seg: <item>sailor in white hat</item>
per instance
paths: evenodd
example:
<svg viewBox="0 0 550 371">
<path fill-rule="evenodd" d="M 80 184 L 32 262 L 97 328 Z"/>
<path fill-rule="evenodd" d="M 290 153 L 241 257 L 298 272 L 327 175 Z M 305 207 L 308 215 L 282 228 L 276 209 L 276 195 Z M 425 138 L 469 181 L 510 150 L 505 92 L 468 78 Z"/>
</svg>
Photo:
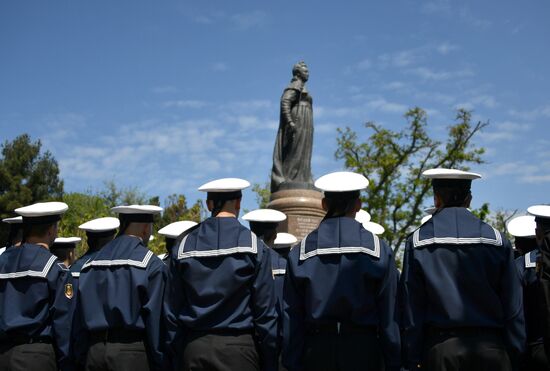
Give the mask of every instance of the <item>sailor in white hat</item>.
<svg viewBox="0 0 550 371">
<path fill-rule="evenodd" d="M 275 291 L 277 299 L 277 303 L 279 310 L 279 320 L 281 324 L 280 328 L 282 332 L 283 309 L 284 277 L 285 277 L 287 264 L 288 255 L 292 247 L 297 244 L 298 240 L 294 235 L 285 232 L 277 233 L 272 245 L 271 252 L 272 271 L 275 282 Z"/>
<path fill-rule="evenodd" d="M 550 205 L 536 205 L 528 208 L 527 210 L 531 215 L 535 216 L 536 228 L 536 238 L 538 243 L 540 256 L 539 261 L 540 268 L 538 275 L 540 283 L 539 295 L 539 301 L 543 304 L 539 307 L 543 309 L 541 314 L 543 319 L 542 333 L 544 342 L 544 346 L 547 365 L 550 358 Z M 535 358 L 541 359 L 540 355 Z"/>
<path fill-rule="evenodd" d="M 86 241 L 88 249 L 84 255 L 83 255 L 72 264 L 70 268 L 73 278 L 79 279 L 81 268 L 87 261 L 92 260 L 102 247 L 109 242 L 113 240 L 120 225 L 120 222 L 118 218 L 110 217 L 102 217 L 91 220 L 80 225 L 78 228 L 86 233 Z"/>
<path fill-rule="evenodd" d="M 398 370 L 401 364 L 400 353 L 399 327 L 395 317 L 398 274 L 392 251 L 385 243 L 355 220 L 356 214 L 361 208 L 360 191 L 367 189 L 368 181 L 363 175 L 350 172 L 337 172 L 324 175 L 315 182 L 315 186 L 324 192 L 322 206 L 327 212 L 319 227 L 308 235 L 289 253 L 285 282 L 284 299 L 283 364 L 290 370 L 357 370 L 369 365 L 369 370 Z"/>
<path fill-rule="evenodd" d="M 287 219 L 285 214 L 277 210 L 271 209 L 258 209 L 249 212 L 243 215 L 242 219 L 248 221 L 250 226 L 251 231 L 255 233 L 268 247 L 272 247 L 277 234 L 277 229 L 280 223 Z"/>
<path fill-rule="evenodd" d="M 522 369 L 532 371 L 549 370 L 550 366 L 545 354 L 543 340 L 544 318 L 541 310 L 544 306 L 540 292 L 540 281 L 537 274 L 537 262 L 540 258 L 540 252 L 537 245 L 536 234 L 536 225 L 535 216 L 531 215 L 522 215 L 514 218 L 507 223 L 507 227 L 508 233 L 514 236 L 514 243 L 516 250 L 521 254 L 515 261 L 523 289 L 523 303 L 525 319 L 527 342 L 527 348 L 522 360 Z"/>
<path fill-rule="evenodd" d="M 23 243 L 17 248 L 8 248 L 0 258 L 0 370 L 73 370 L 73 365 L 70 350 L 71 336 L 70 332 L 75 301 L 71 275 L 66 267 L 49 250 L 57 235 L 59 220 L 69 207 L 63 202 L 45 202 L 19 208 L 14 211 L 23 218 Z"/>
<path fill-rule="evenodd" d="M 430 370 L 485 370 L 489 369 L 510 370 L 515 357 L 522 353 L 525 340 L 525 334 L 521 296 L 521 286 L 518 282 L 511 245 L 500 232 L 480 220 L 468 210 L 472 199 L 471 190 L 472 180 L 482 178 L 479 174 L 460 170 L 439 168 L 425 171 L 422 176 L 432 180 L 436 212 L 407 239 L 401 281 L 404 311 L 404 333 L 403 338 L 406 369 L 421 367 Z"/>
<path fill-rule="evenodd" d="M 80 302 L 77 310 L 87 337 L 90 339 L 85 367 L 91 370 L 111 370 L 126 369 L 131 365 L 132 370 L 161 370 L 163 358 L 160 330 L 161 326 L 163 293 L 166 280 L 165 267 L 161 260 L 146 247 L 151 235 L 155 215 L 159 215 L 163 208 L 153 205 L 114 206 L 111 210 L 119 215 L 120 227 L 118 236 L 99 250 L 95 256 L 84 264 L 80 272 L 79 283 Z M 76 354 L 87 353 L 81 349 L 75 349 Z"/>
<path fill-rule="evenodd" d="M 5 218 L 1 221 L 9 225 L 9 232 L 7 241 L 4 247 L 0 249 L 0 255 L 4 252 L 6 248 L 13 246 L 18 246 L 21 244 L 23 231 L 22 224 L 22 216 L 18 216 L 16 217 Z"/>
<path fill-rule="evenodd" d="M 193 221 L 192 221 L 177 221 L 167 225 L 159 230 L 157 233 L 165 237 L 166 253 L 159 255 L 159 258 L 166 264 L 169 258 L 169 255 L 172 250 L 174 245 L 179 237 L 193 228 L 199 224 Z"/>
<path fill-rule="evenodd" d="M 250 185 L 246 180 L 235 178 L 225 178 L 206 183 L 198 189 L 207 193 L 207 206 L 212 215 L 184 237 L 173 249 L 170 255 L 169 273 L 165 303 L 165 310 L 167 322 L 168 356 L 172 363 L 182 361 L 181 369 L 254 370 L 277 370 L 277 317 L 275 304 L 274 285 L 271 269 L 270 253 L 266 245 L 248 229 L 241 225 L 237 219 L 240 210 L 242 191 Z M 175 342 L 185 334 L 185 343 L 180 346 Z"/>
<path fill-rule="evenodd" d="M 77 246 L 81 241 L 81 237 L 57 237 L 54 242 L 50 248 L 50 251 L 61 260 L 64 264 L 69 269 L 76 259 L 75 250 Z"/>
</svg>

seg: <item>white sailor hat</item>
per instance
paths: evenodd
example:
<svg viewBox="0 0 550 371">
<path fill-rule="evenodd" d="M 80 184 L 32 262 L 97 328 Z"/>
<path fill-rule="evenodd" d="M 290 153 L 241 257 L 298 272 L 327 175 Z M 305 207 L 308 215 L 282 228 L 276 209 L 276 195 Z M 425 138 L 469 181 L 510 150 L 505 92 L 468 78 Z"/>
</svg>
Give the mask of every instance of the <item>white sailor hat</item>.
<svg viewBox="0 0 550 371">
<path fill-rule="evenodd" d="M 535 216 L 536 219 L 550 219 L 550 205 L 533 205 L 535 206 L 530 206 L 527 210 L 531 215 Z"/>
<path fill-rule="evenodd" d="M 515 237 L 534 238 L 536 234 L 535 232 L 536 226 L 535 217 L 531 215 L 525 215 L 523 216 L 519 216 L 510 220 L 507 224 L 507 230 L 511 235 Z"/>
<path fill-rule="evenodd" d="M 297 238 L 293 235 L 289 233 L 281 232 L 282 233 L 277 233 L 276 237 L 274 241 L 273 246 L 275 249 L 279 248 L 283 248 L 291 246 L 297 243 Z"/>
<path fill-rule="evenodd" d="M 15 212 L 23 217 L 23 223 L 28 224 L 43 224 L 52 223 L 60 220 L 62 215 L 68 210 L 68 204 L 61 202 L 46 202 L 42 203 L 37 203 L 16 209 Z"/>
<path fill-rule="evenodd" d="M 271 209 L 258 209 L 249 212 L 243 215 L 242 219 L 250 222 L 273 223 L 278 223 L 285 220 L 287 217 L 285 214 L 277 210 Z"/>
<path fill-rule="evenodd" d="M 81 241 L 81 237 L 57 237 L 54 241 L 54 242 L 50 248 L 50 249 L 63 248 L 76 248 L 76 245 Z"/>
<path fill-rule="evenodd" d="M 104 217 L 100 218 L 97 218 L 81 224 L 78 228 L 85 231 L 89 233 L 96 233 L 113 232 L 120 226 L 120 222 L 118 218 L 110 217 Z"/>
<path fill-rule="evenodd" d="M 369 183 L 368 179 L 361 174 L 352 172 L 342 171 L 340 172 L 335 172 L 324 175 L 315 181 L 314 186 L 325 192 L 325 197 L 330 196 L 339 196 L 335 194 L 340 194 L 349 192 L 354 195 L 360 191 L 366 189 Z"/>
<path fill-rule="evenodd" d="M 2 219 L 2 222 L 9 224 L 22 224 L 23 220 L 23 218 L 22 216 L 18 216 L 16 217 L 6 218 Z"/>
<path fill-rule="evenodd" d="M 110 209 L 119 215 L 119 220 L 129 223 L 135 222 L 140 223 L 153 223 L 154 219 L 154 215 L 156 215 L 162 212 L 163 208 L 158 206 L 152 205 L 130 205 L 126 206 L 117 206 Z"/>
<path fill-rule="evenodd" d="M 355 219 L 357 222 L 362 223 L 369 222 L 371 219 L 371 215 L 366 211 L 362 209 L 360 209 L 356 214 Z"/>
<path fill-rule="evenodd" d="M 461 179 L 468 180 L 472 180 L 481 178 L 481 175 L 477 173 L 460 170 L 456 169 L 440 168 L 433 168 L 435 169 L 430 169 L 423 172 L 422 175 L 427 178 L 432 179 L 453 179 L 457 180 Z"/>
<path fill-rule="evenodd" d="M 209 200 L 213 199 L 220 200 L 228 200 L 240 198 L 242 195 L 242 190 L 247 188 L 251 185 L 249 182 L 243 179 L 237 178 L 223 178 L 221 179 L 214 180 L 202 185 L 197 189 L 200 191 L 207 192 L 207 199 Z"/>
<path fill-rule="evenodd" d="M 162 235 L 166 238 L 176 239 L 183 233 L 189 229 L 197 225 L 198 223 L 191 221 L 178 221 L 167 225 L 159 230 L 158 234 Z"/>
<path fill-rule="evenodd" d="M 365 229 L 376 235 L 379 235 L 384 233 L 385 232 L 385 228 L 381 225 L 375 222 L 369 221 L 367 222 L 362 223 L 362 224 Z"/>
</svg>

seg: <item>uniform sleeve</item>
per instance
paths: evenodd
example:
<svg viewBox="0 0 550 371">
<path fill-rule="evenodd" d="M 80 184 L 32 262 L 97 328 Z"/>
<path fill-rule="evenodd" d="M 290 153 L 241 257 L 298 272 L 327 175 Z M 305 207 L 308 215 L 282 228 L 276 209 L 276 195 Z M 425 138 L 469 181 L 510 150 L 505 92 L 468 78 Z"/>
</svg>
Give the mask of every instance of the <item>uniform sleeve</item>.
<svg viewBox="0 0 550 371">
<path fill-rule="evenodd" d="M 252 288 L 252 310 L 256 336 L 258 342 L 262 365 L 262 370 L 267 371 L 271 370 L 276 371 L 278 367 L 277 328 L 276 297 L 275 293 L 270 254 L 265 245 L 260 240 L 257 247 L 263 249 Z"/>
<path fill-rule="evenodd" d="M 74 313 L 76 305 L 76 294 L 72 277 L 68 269 L 61 268 L 58 264 L 54 264 L 48 275 L 48 280 L 51 293 L 50 317 L 52 320 L 53 337 L 59 371 L 74 370 L 74 360 L 72 356 L 71 333 Z"/>
<path fill-rule="evenodd" d="M 297 285 L 290 256 L 289 257 L 285 278 L 283 300 L 284 315 L 283 322 L 283 363 L 289 371 L 303 370 L 302 360 L 303 348 L 304 348 L 305 330 L 304 307 L 302 296 Z"/>
<path fill-rule="evenodd" d="M 520 280 L 518 278 L 518 274 L 513 255 L 513 251 L 508 241 L 506 241 L 504 247 L 506 256 L 505 257 L 503 277 L 500 288 L 500 295 L 502 302 L 504 313 L 506 338 L 508 346 L 516 357 L 523 353 L 525 349 L 526 337 L 522 295 L 522 288 Z"/>
<path fill-rule="evenodd" d="M 178 316 L 181 312 L 185 301 L 184 292 L 179 271 L 179 262 L 172 256 L 167 267 L 168 275 L 165 290 L 165 295 L 163 307 L 164 318 L 163 327 L 163 342 L 165 346 L 165 357 L 164 361 L 165 369 L 170 370 L 180 369 L 176 367 L 178 349 L 178 343 L 184 336 L 184 325 L 179 323 Z"/>
<path fill-rule="evenodd" d="M 400 293 L 403 309 L 403 349 L 404 365 L 410 369 L 417 369 L 417 365 L 421 364 L 422 356 L 424 318 L 426 301 L 426 295 L 421 270 L 414 258 L 414 251 L 410 239 L 406 243 L 403 266 L 403 271 L 401 276 Z"/>
<path fill-rule="evenodd" d="M 81 307 L 81 295 L 78 294 L 78 284 L 79 280 L 73 276 L 74 291 L 76 295 L 76 299 L 75 312 L 73 317 L 72 334 L 72 339 L 73 348 L 72 350 L 77 369 L 84 367 L 86 359 L 87 352 L 90 345 L 89 342 L 89 334 L 84 325 L 83 314 Z"/>
<path fill-rule="evenodd" d="M 148 269 L 148 280 L 146 301 L 143 307 L 144 313 L 144 319 L 146 335 L 146 341 L 152 370 L 163 370 L 162 366 L 163 358 L 163 345 L 161 341 L 161 332 L 162 310 L 166 277 L 164 265 L 159 258 L 151 263 L 151 270 Z"/>
<path fill-rule="evenodd" d="M 399 370 L 401 365 L 401 349 L 399 328 L 398 324 L 397 303 L 397 299 L 398 273 L 393 256 L 390 249 L 387 247 L 381 251 L 388 251 L 386 273 L 381 283 L 377 296 L 376 303 L 380 321 L 380 329 L 382 346 L 385 359 L 386 369 L 391 370 Z"/>
</svg>

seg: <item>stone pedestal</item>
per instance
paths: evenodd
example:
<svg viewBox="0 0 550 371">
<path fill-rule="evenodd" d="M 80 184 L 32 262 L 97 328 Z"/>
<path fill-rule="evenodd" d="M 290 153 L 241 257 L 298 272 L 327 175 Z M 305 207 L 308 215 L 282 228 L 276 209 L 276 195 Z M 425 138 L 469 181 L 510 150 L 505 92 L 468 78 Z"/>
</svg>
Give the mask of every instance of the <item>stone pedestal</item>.
<svg viewBox="0 0 550 371">
<path fill-rule="evenodd" d="M 322 208 L 321 202 L 323 195 L 320 191 L 305 189 L 288 189 L 286 190 L 281 190 L 271 194 L 271 199 L 268 208 L 274 209 L 282 212 L 287 215 L 287 219 L 283 222 L 279 224 L 278 232 L 285 232 L 293 234 L 300 240 L 317 227 L 324 216 L 325 212 Z"/>
</svg>

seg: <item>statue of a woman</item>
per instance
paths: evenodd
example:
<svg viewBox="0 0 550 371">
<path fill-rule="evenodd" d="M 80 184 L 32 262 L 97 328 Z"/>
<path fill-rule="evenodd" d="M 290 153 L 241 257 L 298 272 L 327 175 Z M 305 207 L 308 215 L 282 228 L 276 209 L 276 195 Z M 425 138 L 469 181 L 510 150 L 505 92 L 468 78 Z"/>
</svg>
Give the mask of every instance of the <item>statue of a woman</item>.
<svg viewBox="0 0 550 371">
<path fill-rule="evenodd" d="M 284 189 L 313 189 L 313 183 L 311 171 L 311 161 L 313 138 L 313 122 L 312 99 L 307 90 L 305 84 L 310 76 L 307 66 L 303 61 L 294 65 L 292 72 L 293 78 L 281 97 L 280 110 L 280 123 L 275 144 L 273 156 L 273 165 L 271 179 L 271 193 Z"/>
</svg>

